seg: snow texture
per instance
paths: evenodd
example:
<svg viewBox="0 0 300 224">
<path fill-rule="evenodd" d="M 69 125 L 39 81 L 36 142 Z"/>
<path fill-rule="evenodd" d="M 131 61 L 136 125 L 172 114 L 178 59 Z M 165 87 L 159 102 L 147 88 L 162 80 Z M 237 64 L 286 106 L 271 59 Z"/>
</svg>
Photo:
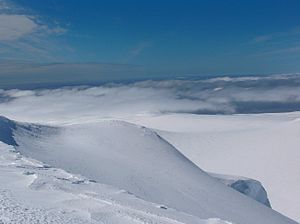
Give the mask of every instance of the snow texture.
<svg viewBox="0 0 300 224">
<path fill-rule="evenodd" d="M 299 167 L 300 161 L 300 149 L 299 151 L 300 140 L 299 136 L 300 130 L 300 112 L 292 112 L 294 113 L 231 115 L 202 115 L 178 114 L 155 116 L 132 117 L 127 119 L 128 121 L 149 127 L 154 129 L 165 139 L 173 145 L 188 158 L 200 167 L 206 171 L 214 173 L 230 174 L 236 176 L 242 176 L 260 181 L 267 190 L 270 203 L 274 209 L 300 222 L 300 203 L 299 205 L 300 193 L 299 189 L 300 183 Z"/>
<path fill-rule="evenodd" d="M 295 223 L 295 222 L 267 207 L 225 185 L 202 170 L 156 133 L 149 129 L 122 121 L 107 121 L 73 125 L 53 126 L 14 122 L 1 117 L 2 130 L 13 135 L 4 134 L 0 135 L 1 141 L 17 149 L 14 153 L 19 161 L 24 156 L 38 160 L 44 165 L 40 165 L 35 169 L 31 168 L 23 172 L 24 178 L 16 178 L 12 181 L 23 179 L 23 183 L 35 191 L 33 198 L 38 201 L 30 205 L 43 204 L 42 208 L 48 212 L 40 212 L 38 207 L 29 208 L 30 214 L 42 213 L 48 217 L 49 207 L 59 208 L 59 206 L 51 206 L 52 195 L 46 204 L 36 192 L 55 191 L 64 192 L 63 196 L 56 200 L 63 200 L 63 206 L 72 206 L 72 210 L 62 211 L 73 220 L 69 223 L 81 222 L 83 218 L 96 222 L 123 223 L 174 223 L 178 222 L 168 218 L 164 219 L 156 213 L 158 209 L 161 213 L 177 210 L 175 220 L 180 218 L 186 223 L 201 219 L 203 223 L 235 223 L 252 224 L 254 219 L 257 224 Z M 116 200 L 123 200 L 123 196 L 129 197 L 122 201 L 127 205 L 146 202 L 147 208 L 141 208 L 142 212 L 133 211 L 110 202 L 104 201 L 101 205 L 90 203 L 90 192 L 94 199 L 95 192 L 79 187 L 88 185 L 92 187 L 98 183 L 105 184 L 109 189 L 116 188 L 118 192 L 125 192 L 120 195 L 116 194 Z M 11 188 L 14 192 L 3 192 L 3 196 L 12 199 L 9 203 L 22 209 L 28 201 L 19 202 L 13 200 L 11 194 L 18 193 L 18 189 Z M 27 169 L 28 165 L 14 165 L 13 174 L 16 168 Z M 66 199 L 69 191 L 78 200 Z M 152 216 L 148 212 L 154 209 L 147 204 L 154 205 L 156 215 Z M 96 192 L 101 195 L 107 194 L 101 189 Z M 0 175 L 5 179 L 9 179 L 11 175 Z M 82 212 L 72 213 L 77 208 Z M 187 217 L 194 217 L 194 219 L 186 221 Z M 78 178 L 75 174 L 81 175 L 85 178 Z M 102 204 L 112 204 L 112 208 Z M 2 172 L 8 167 L 4 165 Z M 19 215 L 28 218 L 32 216 Z M 23 197 L 16 196 L 15 200 Z M 122 212 L 124 208 L 127 212 Z"/>
</svg>

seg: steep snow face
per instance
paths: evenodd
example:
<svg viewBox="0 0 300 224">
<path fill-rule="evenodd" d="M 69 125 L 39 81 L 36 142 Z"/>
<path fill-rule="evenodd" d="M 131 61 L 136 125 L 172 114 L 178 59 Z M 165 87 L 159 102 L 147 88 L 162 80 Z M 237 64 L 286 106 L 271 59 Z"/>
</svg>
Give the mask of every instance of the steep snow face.
<svg viewBox="0 0 300 224">
<path fill-rule="evenodd" d="M 1 141 L 7 144 L 12 145 L 17 145 L 13 137 L 13 130 L 17 129 L 16 128 L 16 124 L 8 119 L 2 116 L 0 116 L 0 141 Z"/>
<path fill-rule="evenodd" d="M 13 133 L 18 149 L 22 154 L 39 160 L 56 167 L 62 168 L 70 172 L 83 175 L 88 178 L 126 190 L 145 200 L 161 204 L 166 208 L 170 207 L 205 219 L 217 217 L 231 222 L 245 224 L 252 224 L 254 220 L 259 224 L 295 223 L 295 222 L 233 190 L 210 176 L 200 169 L 186 158 L 171 145 L 154 132 L 146 128 L 119 121 L 108 121 L 99 123 L 76 125 L 61 127 L 51 127 L 28 124 L 18 124 L 13 127 Z"/>
<path fill-rule="evenodd" d="M 299 151 L 300 140 L 299 136 L 300 130 L 300 112 L 273 114 L 218 116 L 218 115 L 211 116 L 181 114 L 147 117 L 136 117 L 129 120 L 131 121 L 155 129 L 165 139 L 173 145 L 193 162 L 206 171 L 248 177 L 262 182 L 267 190 L 272 208 L 300 222 L 300 193 L 299 189 L 300 183 L 300 149 Z"/>
</svg>

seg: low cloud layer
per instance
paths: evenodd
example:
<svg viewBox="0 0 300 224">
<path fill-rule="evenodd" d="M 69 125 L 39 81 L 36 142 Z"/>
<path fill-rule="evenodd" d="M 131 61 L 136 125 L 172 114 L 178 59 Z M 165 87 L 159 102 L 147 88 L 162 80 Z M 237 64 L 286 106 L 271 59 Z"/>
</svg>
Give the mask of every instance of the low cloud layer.
<svg viewBox="0 0 300 224">
<path fill-rule="evenodd" d="M 74 87 L 65 87 L 54 89 L 24 90 L 11 89 L 9 90 L 0 90 L 0 114 L 16 120 L 43 122 L 68 122 L 77 121 L 81 119 L 84 121 L 107 118 L 119 118 L 129 116 L 145 114 L 180 113 L 213 114 L 251 113 L 274 112 L 284 112 L 300 110 L 300 75 L 296 74 L 292 75 L 283 75 L 264 77 L 239 77 L 235 78 L 225 77 L 202 80 L 180 80 L 148 81 L 138 82 L 127 84 L 108 84 L 100 86 L 90 87 L 86 86 Z"/>
</svg>

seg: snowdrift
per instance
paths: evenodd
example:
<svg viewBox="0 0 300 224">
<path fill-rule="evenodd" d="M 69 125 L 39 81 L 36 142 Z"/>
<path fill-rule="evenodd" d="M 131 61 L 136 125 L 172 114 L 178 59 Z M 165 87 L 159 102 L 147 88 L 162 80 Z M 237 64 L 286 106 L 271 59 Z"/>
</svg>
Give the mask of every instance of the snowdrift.
<svg viewBox="0 0 300 224">
<path fill-rule="evenodd" d="M 235 191 L 209 175 L 195 165 L 171 145 L 154 132 L 146 128 L 121 121 L 107 121 L 90 124 L 71 125 L 60 127 L 55 127 L 32 124 L 17 123 L 1 117 L 0 141 L 14 146 L 21 154 L 73 173 L 82 175 L 103 184 L 108 184 L 127 191 L 144 200 L 161 204 L 166 208 L 170 207 L 205 219 L 217 217 L 234 223 L 249 224 L 255 223 L 259 224 L 296 223 L 267 207 Z"/>
</svg>

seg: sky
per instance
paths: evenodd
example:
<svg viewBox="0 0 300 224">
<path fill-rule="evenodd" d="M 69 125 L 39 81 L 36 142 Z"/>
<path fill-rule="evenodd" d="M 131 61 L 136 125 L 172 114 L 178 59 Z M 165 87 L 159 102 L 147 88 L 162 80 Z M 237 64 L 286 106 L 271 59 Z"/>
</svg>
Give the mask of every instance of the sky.
<svg viewBox="0 0 300 224">
<path fill-rule="evenodd" d="M 230 0 L 191 0 L 187 1 L 179 0 L 150 1 L 92 0 L 79 1 L 75 0 L 0 0 L 0 77 L 3 82 L 15 83 L 20 79 L 29 82 L 38 82 L 46 77 L 53 82 L 58 79 L 78 81 L 87 80 L 142 79 L 148 77 L 183 77 L 191 75 L 198 77 L 211 75 L 293 73 L 300 71 L 300 0 L 254 0 L 250 1 Z"/>
</svg>

